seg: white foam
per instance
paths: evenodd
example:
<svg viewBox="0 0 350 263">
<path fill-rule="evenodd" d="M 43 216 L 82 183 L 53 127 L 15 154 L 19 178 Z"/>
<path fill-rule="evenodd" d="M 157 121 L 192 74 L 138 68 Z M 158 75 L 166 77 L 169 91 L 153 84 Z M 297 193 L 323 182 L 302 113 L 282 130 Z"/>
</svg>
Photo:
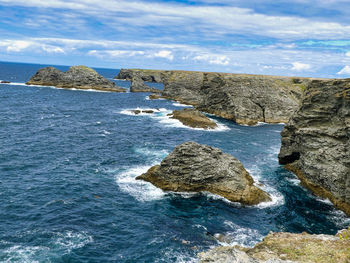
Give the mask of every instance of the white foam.
<svg viewBox="0 0 350 263">
<path fill-rule="evenodd" d="M 171 105 L 178 107 L 188 107 L 192 108 L 194 106 L 178 103 L 180 102 L 175 102 Z"/>
<path fill-rule="evenodd" d="M 145 100 L 151 100 L 149 97 L 149 95 L 145 97 Z M 167 100 L 164 98 L 158 98 L 155 100 Z"/>
<path fill-rule="evenodd" d="M 46 246 L 27 246 L 19 244 L 14 245 L 10 247 L 0 251 L 0 252 L 6 260 L 3 262 L 16 262 L 33 263 L 45 261 L 49 261 L 50 255 L 55 254 L 59 255 L 68 254 L 74 249 L 83 247 L 87 244 L 93 242 L 93 238 L 85 232 L 77 232 L 68 231 L 61 233 L 55 233 L 53 238 L 48 242 Z"/>
<path fill-rule="evenodd" d="M 154 262 L 156 263 L 165 262 L 169 262 L 169 259 L 176 259 L 175 263 L 194 263 L 198 262 L 198 258 L 194 257 L 190 255 L 187 255 L 188 252 L 184 251 L 175 251 L 171 248 L 167 248 L 162 251 L 162 253 L 163 257 L 155 260 Z"/>
<path fill-rule="evenodd" d="M 300 185 L 301 181 L 297 178 L 296 177 L 294 178 L 286 178 L 287 181 L 295 185 Z"/>
<path fill-rule="evenodd" d="M 220 245 L 227 246 L 232 246 L 236 245 L 245 246 L 254 246 L 257 242 L 262 240 L 264 236 L 255 229 L 253 229 L 246 227 L 240 226 L 230 221 L 226 220 L 225 219 L 224 224 L 232 229 L 232 231 L 228 231 L 224 236 L 224 240 L 217 240 Z M 221 234 L 215 234 L 214 236 L 218 237 Z"/>
<path fill-rule="evenodd" d="M 194 128 L 186 126 L 176 119 L 172 119 L 172 117 L 167 115 L 172 113 L 172 111 L 164 108 L 157 109 L 151 108 L 141 108 L 139 107 L 135 109 L 125 109 L 119 112 L 121 114 L 132 116 L 146 116 L 154 119 L 164 126 L 170 128 L 181 128 L 194 130 L 215 132 L 226 131 L 230 129 L 226 126 L 227 125 L 222 124 L 215 120 L 212 120 L 217 124 L 217 128 L 213 129 Z M 144 113 L 141 111 L 147 111 L 145 110 L 151 110 L 155 112 L 153 113 Z M 137 114 L 135 114 L 134 110 L 138 110 L 141 112 Z"/>
<path fill-rule="evenodd" d="M 117 184 L 122 191 L 129 194 L 139 201 L 144 202 L 149 201 L 158 200 L 164 197 L 165 193 L 160 189 L 154 186 L 150 183 L 146 182 L 142 180 L 136 180 L 135 178 L 140 175 L 146 172 L 152 166 L 137 166 L 135 167 L 131 167 L 115 175 L 115 179 Z"/>
<path fill-rule="evenodd" d="M 152 160 L 156 161 L 160 161 L 166 157 L 169 153 L 167 150 L 152 150 L 146 147 L 137 147 L 139 148 L 135 148 L 135 152 L 142 155 L 152 158 Z"/>
</svg>

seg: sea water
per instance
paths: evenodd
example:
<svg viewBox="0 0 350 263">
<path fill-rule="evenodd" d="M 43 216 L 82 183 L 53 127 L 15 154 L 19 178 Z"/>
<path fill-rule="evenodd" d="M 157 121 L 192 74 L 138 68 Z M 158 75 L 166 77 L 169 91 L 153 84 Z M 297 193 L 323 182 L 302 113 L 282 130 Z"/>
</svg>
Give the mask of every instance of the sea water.
<svg viewBox="0 0 350 263">
<path fill-rule="evenodd" d="M 28 86 L 24 84 L 42 65 L 10 63 L 0 63 L 0 80 L 9 80 L 12 84 L 0 84 L 0 262 L 196 262 L 197 253 L 219 245 L 237 244 L 250 247 L 258 242 L 270 231 L 308 232 L 333 234 L 350 223 L 349 218 L 332 206 L 330 202 L 316 197 L 302 187 L 297 177 L 277 163 L 283 125 L 260 124 L 252 127 L 238 125 L 230 121 L 210 116 L 220 127 L 212 131 L 188 128 L 166 115 L 175 109 L 180 109 L 187 106 L 166 100 L 148 100 L 148 93 L 121 93 L 58 89 L 51 87 Z M 150 184 L 134 179 L 153 165 L 157 164 L 172 151 L 174 147 L 185 141 L 192 141 L 217 147 L 239 159 L 260 186 L 272 196 L 273 201 L 255 206 L 242 206 L 210 193 L 166 193 Z M 112 80 L 119 70 L 105 69 L 96 69 L 100 74 Z M 133 109 L 154 109 L 154 114 L 132 114 Z M 115 81 L 117 85 L 127 88 L 131 85 L 126 81 Z M 162 84 L 151 84 L 158 89 Z M 69 67 L 57 66 L 63 71 Z"/>
</svg>

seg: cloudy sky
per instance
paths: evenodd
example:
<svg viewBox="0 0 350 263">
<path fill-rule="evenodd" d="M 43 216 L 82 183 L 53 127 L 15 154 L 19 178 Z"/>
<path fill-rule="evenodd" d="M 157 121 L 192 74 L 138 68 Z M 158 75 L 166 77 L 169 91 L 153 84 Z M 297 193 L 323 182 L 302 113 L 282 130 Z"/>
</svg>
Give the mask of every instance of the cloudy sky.
<svg viewBox="0 0 350 263">
<path fill-rule="evenodd" d="M 197 1 L 185 0 L 170 1 L 166 0 L 40 0 L 0 0 L 0 61 L 6 61 L 68 65 L 84 64 L 89 66 L 113 68 L 127 67 L 132 68 L 177 69 L 263 74 L 327 77 L 350 77 L 350 0 L 220 0 L 201 0 Z"/>
</svg>

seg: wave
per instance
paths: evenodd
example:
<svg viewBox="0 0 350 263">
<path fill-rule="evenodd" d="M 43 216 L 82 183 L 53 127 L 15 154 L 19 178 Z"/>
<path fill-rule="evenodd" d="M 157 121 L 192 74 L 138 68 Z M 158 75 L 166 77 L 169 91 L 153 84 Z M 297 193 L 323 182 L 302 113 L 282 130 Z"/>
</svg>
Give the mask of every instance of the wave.
<svg viewBox="0 0 350 263">
<path fill-rule="evenodd" d="M 125 192 L 132 196 L 137 200 L 143 202 L 158 200 L 164 197 L 165 193 L 160 189 L 154 186 L 150 183 L 140 180 L 136 180 L 135 178 L 140 175 L 146 172 L 151 166 L 134 166 L 136 167 L 131 167 L 115 175 L 115 180 L 121 191 Z"/>
<path fill-rule="evenodd" d="M 217 128 L 213 129 L 194 128 L 186 126 L 187 125 L 182 124 L 179 120 L 170 118 L 171 117 L 167 115 L 172 113 L 172 111 L 164 108 L 142 108 L 138 107 L 135 109 L 125 109 L 119 112 L 121 114 L 132 116 L 146 116 L 152 118 L 156 120 L 165 127 L 172 128 L 182 128 L 186 129 L 203 131 L 214 132 L 218 132 L 230 130 L 230 128 L 223 124 L 217 121 L 212 119 L 217 125 Z M 155 113 L 145 113 L 141 111 L 152 111 Z M 136 110 L 140 111 L 140 113 L 136 114 L 135 111 Z"/>
<path fill-rule="evenodd" d="M 52 239 L 45 245 L 41 246 L 31 246 L 19 244 L 14 244 L 7 248 L 0 250 L 1 256 L 4 261 L 2 262 L 29 262 L 33 263 L 40 262 L 50 262 L 50 258 L 54 257 L 59 258 L 63 255 L 71 253 L 75 249 L 81 248 L 89 243 L 93 242 L 93 238 L 85 232 L 76 232 L 68 231 L 61 233 L 43 233 L 53 235 Z"/>
<path fill-rule="evenodd" d="M 180 102 L 175 102 L 171 105 L 178 107 L 188 107 L 192 108 L 194 106 L 178 103 Z"/>
</svg>

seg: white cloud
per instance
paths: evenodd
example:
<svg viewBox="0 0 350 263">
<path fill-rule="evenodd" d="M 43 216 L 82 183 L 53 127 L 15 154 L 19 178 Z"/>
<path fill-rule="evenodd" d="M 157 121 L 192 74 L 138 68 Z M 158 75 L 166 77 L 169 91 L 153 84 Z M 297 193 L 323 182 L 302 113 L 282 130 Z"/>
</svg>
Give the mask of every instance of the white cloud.
<svg viewBox="0 0 350 263">
<path fill-rule="evenodd" d="M 172 52 L 168 50 L 162 50 L 154 54 L 154 57 L 157 57 L 164 58 L 168 59 L 172 61 L 174 58 L 174 56 Z"/>
<path fill-rule="evenodd" d="M 311 65 L 309 64 L 302 63 L 298 62 L 294 62 L 292 63 L 293 67 L 291 69 L 295 71 L 302 71 L 309 70 L 311 69 Z"/>
<path fill-rule="evenodd" d="M 86 54 L 98 57 L 106 57 L 104 56 L 113 57 L 131 57 L 139 55 L 143 55 L 146 53 L 143 51 L 125 50 L 91 50 Z"/>
<path fill-rule="evenodd" d="M 6 50 L 8 52 L 19 52 L 23 50 L 28 48 L 28 47 L 32 45 L 32 43 L 28 41 L 19 41 L 21 40 L 17 41 L 7 42 L 8 44 Z"/>
<path fill-rule="evenodd" d="M 348 52 L 346 52 L 345 56 L 350 57 L 350 51 Z"/>
<path fill-rule="evenodd" d="M 338 72 L 336 73 L 339 75 L 350 75 L 350 66 L 347 65 Z"/>
<path fill-rule="evenodd" d="M 42 48 L 45 52 L 50 53 L 65 53 L 64 49 L 60 47 L 48 45 L 43 45 Z"/>
<path fill-rule="evenodd" d="M 209 64 L 224 65 L 228 65 L 230 61 L 230 57 L 229 59 L 226 55 L 219 55 L 209 54 L 206 54 L 202 55 L 198 55 L 193 58 L 193 60 L 198 61 L 205 61 L 209 63 Z"/>
</svg>

